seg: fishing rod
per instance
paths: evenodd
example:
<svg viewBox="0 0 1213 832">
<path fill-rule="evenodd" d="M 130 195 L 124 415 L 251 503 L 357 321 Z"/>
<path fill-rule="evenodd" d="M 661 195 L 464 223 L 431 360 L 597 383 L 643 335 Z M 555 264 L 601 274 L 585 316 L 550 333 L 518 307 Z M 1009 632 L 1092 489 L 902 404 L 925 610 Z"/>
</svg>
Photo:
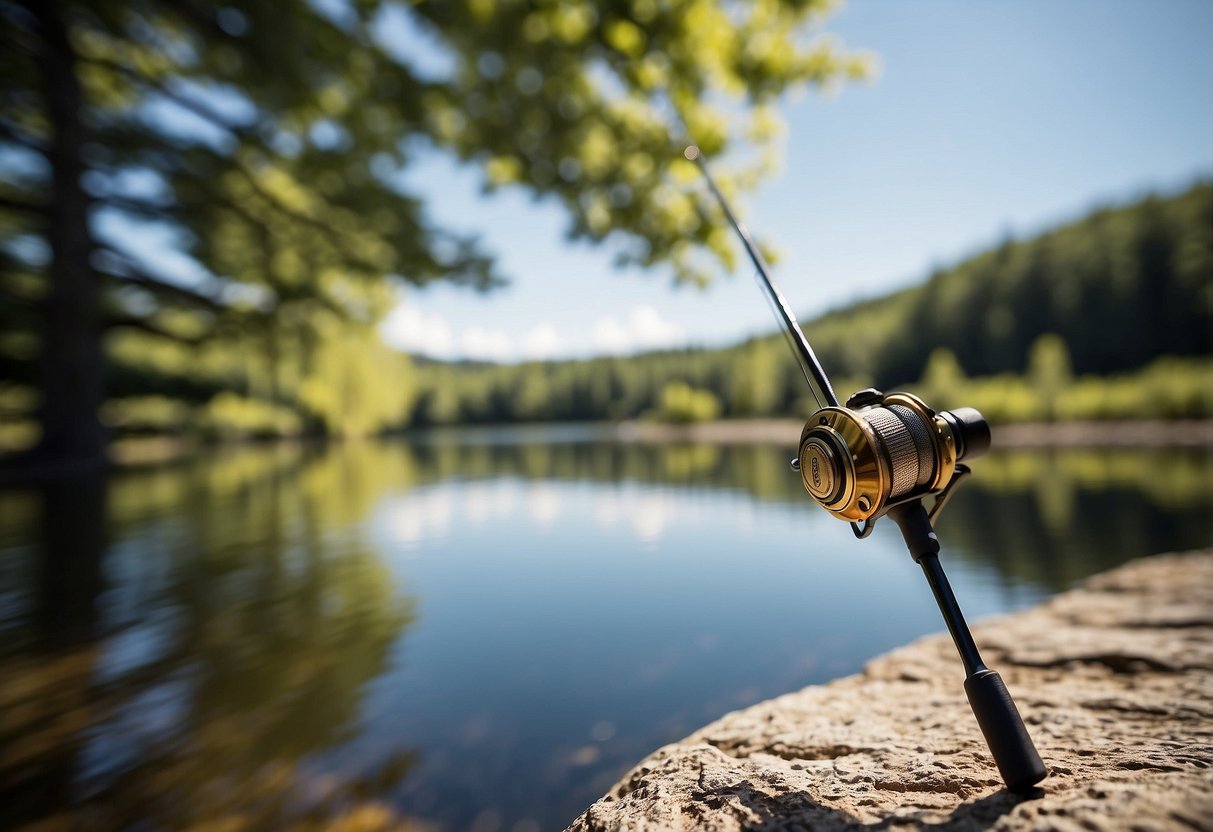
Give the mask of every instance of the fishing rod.
<svg viewBox="0 0 1213 832">
<path fill-rule="evenodd" d="M 913 560 L 921 566 L 965 668 L 965 694 L 1008 791 L 1027 792 L 1048 774 L 1010 694 L 999 674 L 985 665 L 939 560 L 940 545 L 933 524 L 956 488 L 972 470 L 962 462 L 986 454 L 992 442 L 989 425 L 981 414 L 969 406 L 936 413 L 917 396 L 903 392 L 885 393 L 872 387 L 856 392 L 841 406 L 826 374 L 745 225 L 739 221 L 711 175 L 700 149 L 692 144 L 683 154 L 697 166 L 757 270 L 756 277 L 797 359 L 819 409 L 809 419 L 801 432 L 799 453 L 792 463 L 810 496 L 834 516 L 849 522 L 857 539 L 869 537 L 879 517 L 888 516 L 897 524 Z M 934 496 L 929 510 L 923 499 Z"/>
</svg>

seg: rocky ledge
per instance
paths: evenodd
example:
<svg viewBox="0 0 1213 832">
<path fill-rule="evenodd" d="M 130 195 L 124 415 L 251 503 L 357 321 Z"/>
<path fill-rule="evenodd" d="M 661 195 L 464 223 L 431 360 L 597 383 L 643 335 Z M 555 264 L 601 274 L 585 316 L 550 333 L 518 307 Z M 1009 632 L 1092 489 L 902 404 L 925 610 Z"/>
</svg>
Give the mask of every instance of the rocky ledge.
<svg viewBox="0 0 1213 832">
<path fill-rule="evenodd" d="M 645 759 L 571 825 L 570 830 L 775 830 L 936 827 L 949 829 L 1213 829 L 1213 550 L 1209 551 L 1149 557 L 1090 579 L 1084 585 L 1028 611 L 979 623 L 973 630 L 989 664 L 999 670 L 1016 699 L 1050 773 L 1035 793 L 1017 797 L 1004 790 L 964 697 L 957 656 L 946 635 L 929 637 L 873 660 L 862 673 L 790 694 L 732 713 Z"/>
</svg>

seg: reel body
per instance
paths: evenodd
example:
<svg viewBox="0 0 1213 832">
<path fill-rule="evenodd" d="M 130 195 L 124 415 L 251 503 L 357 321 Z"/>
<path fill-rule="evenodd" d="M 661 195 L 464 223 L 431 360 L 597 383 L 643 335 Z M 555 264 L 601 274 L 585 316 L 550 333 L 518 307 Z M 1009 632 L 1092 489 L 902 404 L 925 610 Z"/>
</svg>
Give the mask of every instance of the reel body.
<svg viewBox="0 0 1213 832">
<path fill-rule="evenodd" d="M 896 504 L 945 491 L 968 470 L 957 464 L 963 459 L 981 455 L 989 448 L 990 432 L 984 417 L 971 407 L 936 413 L 918 397 L 908 393 L 883 393 L 872 388 L 855 393 L 844 407 L 826 407 L 817 411 L 807 422 L 800 436 L 798 467 L 806 490 L 822 507 L 841 519 L 857 522 L 874 520 Z"/>
</svg>

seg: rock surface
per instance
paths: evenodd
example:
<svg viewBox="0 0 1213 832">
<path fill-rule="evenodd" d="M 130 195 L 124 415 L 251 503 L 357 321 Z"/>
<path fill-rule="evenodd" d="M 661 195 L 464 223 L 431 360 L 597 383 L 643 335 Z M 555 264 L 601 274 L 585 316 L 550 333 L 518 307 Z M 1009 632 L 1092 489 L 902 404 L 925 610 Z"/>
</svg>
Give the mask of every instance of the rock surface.
<svg viewBox="0 0 1213 832">
<path fill-rule="evenodd" d="M 1002 674 L 1051 773 L 1034 793 L 1020 798 L 1004 790 L 964 697 L 959 661 L 946 635 L 932 636 L 873 660 L 860 674 L 777 698 L 728 715 L 645 759 L 571 825 L 570 830 L 773 830 L 937 827 L 951 830 L 1008 829 L 1213 829 L 1213 550 L 1147 558 L 1098 576 L 1036 608 L 978 624 L 973 629 L 987 663 Z"/>
</svg>

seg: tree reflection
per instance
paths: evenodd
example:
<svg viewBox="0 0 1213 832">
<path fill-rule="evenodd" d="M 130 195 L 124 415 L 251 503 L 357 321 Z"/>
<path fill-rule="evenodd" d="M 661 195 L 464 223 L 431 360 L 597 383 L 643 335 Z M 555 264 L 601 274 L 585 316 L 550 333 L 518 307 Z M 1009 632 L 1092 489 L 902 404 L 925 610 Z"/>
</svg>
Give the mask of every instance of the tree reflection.
<svg viewBox="0 0 1213 832">
<path fill-rule="evenodd" d="M 1007 582 L 1022 581 L 1053 592 L 1129 559 L 1160 551 L 1205 546 L 1213 532 L 1213 455 L 1206 449 L 1071 449 L 997 452 L 975 464 L 976 475 L 958 493 L 943 516 L 940 530 L 949 554 L 997 569 Z M 677 443 L 641 444 L 598 442 L 537 443 L 505 441 L 427 443 L 414 449 L 418 482 L 457 477 L 516 476 L 531 479 L 586 480 L 613 482 L 630 480 L 684 486 L 739 489 L 760 500 L 795 503 L 815 512 L 797 476 L 788 469 L 792 448 Z"/>
<path fill-rule="evenodd" d="M 121 474 L 113 480 L 50 485 L 40 490 L 39 551 L 25 553 L 34 568 L 11 573 L 40 576 L 31 584 L 4 587 L 5 598 L 24 599 L 25 614 L 7 616 L 0 699 L 0 802 L 4 825 L 44 824 L 49 828 L 126 828 L 137 821 L 155 828 L 180 828 L 204 822 L 235 830 L 339 824 L 371 829 L 400 822 L 384 801 L 413 764 L 413 754 L 402 750 L 371 769 L 340 777 L 309 775 L 308 759 L 355 736 L 363 691 L 387 667 L 390 647 L 415 617 L 414 601 L 396 591 L 386 566 L 364 542 L 356 524 L 381 492 L 359 453 L 309 454 L 262 449 L 169 469 Z M 17 547 L 4 553 L 6 561 L 24 557 Z"/>
</svg>

